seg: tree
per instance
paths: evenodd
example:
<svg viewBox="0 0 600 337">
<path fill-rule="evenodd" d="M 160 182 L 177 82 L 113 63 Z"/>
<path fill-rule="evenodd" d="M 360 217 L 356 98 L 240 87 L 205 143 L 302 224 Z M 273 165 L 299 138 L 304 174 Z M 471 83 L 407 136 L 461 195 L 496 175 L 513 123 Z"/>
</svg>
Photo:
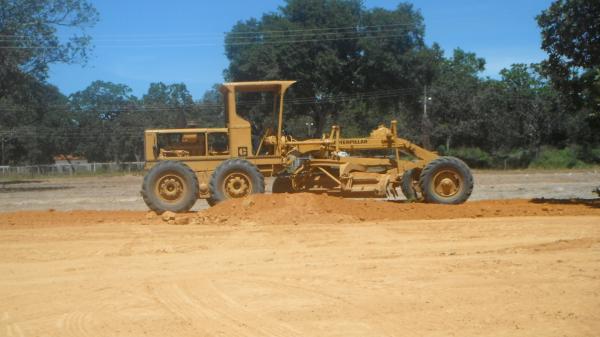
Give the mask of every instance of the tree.
<svg viewBox="0 0 600 337">
<path fill-rule="evenodd" d="M 36 104 L 32 106 L 10 105 L 0 105 L 0 125 L 6 125 L 11 126 L 0 133 L 0 137 L 4 138 L 5 152 L 5 163 L 10 164 L 24 163 L 26 164 L 51 163 L 54 155 L 61 153 L 61 149 L 73 142 L 68 137 L 68 131 L 72 125 L 70 115 L 66 105 L 67 99 L 55 86 L 39 83 L 29 88 L 30 92 L 35 98 Z"/>
<path fill-rule="evenodd" d="M 219 90 L 220 84 L 215 84 L 212 89 L 206 91 L 201 99 L 198 103 L 195 108 L 194 116 L 198 119 L 198 123 L 207 127 L 226 127 L 225 123 L 226 121 L 224 107 L 223 96 Z"/>
<path fill-rule="evenodd" d="M 576 108 L 583 105 L 589 107 L 597 112 L 600 110 L 598 103 L 600 96 L 600 2 L 596 0 L 557 0 L 537 17 L 538 24 L 542 30 L 542 48 L 548 52 L 549 58 L 542 64 L 544 72 L 549 76 L 560 90 L 574 102 Z"/>
<path fill-rule="evenodd" d="M 93 6 L 87 0 L 0 0 L 0 131 L 5 147 L 7 164 L 52 162 L 52 155 L 72 144 L 67 135 L 72 125 L 70 113 L 66 107 L 66 98 L 54 87 L 45 83 L 49 64 L 59 62 L 68 63 L 85 62 L 91 47 L 91 41 L 84 29 L 95 24 L 98 16 Z M 59 38 L 58 31 L 59 27 L 63 34 L 73 33 L 69 38 Z"/>
<path fill-rule="evenodd" d="M 466 52 L 459 48 L 454 50 L 452 57 L 445 59 L 440 63 L 438 73 L 431 87 L 430 93 L 432 100 L 430 107 L 431 120 L 434 127 L 434 142 L 444 144 L 446 152 L 454 142 L 461 145 L 473 145 L 486 137 L 480 134 L 480 120 L 475 108 L 473 99 L 480 88 L 482 80 L 478 76 L 485 68 L 485 60 L 476 56 L 476 54 Z"/>
<path fill-rule="evenodd" d="M 137 98 L 131 94 L 132 90 L 126 85 L 100 81 L 95 81 L 85 89 L 69 96 L 70 105 L 78 125 L 78 139 L 76 151 L 86 156 L 89 161 L 120 161 L 131 156 L 136 150 L 127 147 L 128 139 L 132 137 L 141 138 L 143 133 L 143 126 L 132 127 L 135 125 L 131 116 L 138 108 Z"/>
<path fill-rule="evenodd" d="M 151 83 L 147 93 L 142 99 L 144 107 L 150 116 L 154 124 L 173 127 L 185 127 L 187 123 L 188 119 L 191 115 L 193 110 L 193 99 L 185 84 L 179 83 L 167 85 L 161 82 L 156 83 Z"/>
<path fill-rule="evenodd" d="M 86 60 L 91 47 L 91 38 L 83 32 L 84 28 L 92 26 L 97 22 L 98 14 L 94 7 L 86 0 L 0 0 L 0 59 L 0 98 L 10 94 L 22 96 L 23 92 L 19 90 L 22 83 L 26 83 L 32 80 L 42 81 L 46 78 L 49 64 L 57 62 L 72 63 Z M 64 29 L 72 29 L 81 30 L 81 33 L 75 33 L 65 41 L 61 41 L 57 33 L 58 26 Z"/>
<path fill-rule="evenodd" d="M 511 119 L 515 125 L 509 126 L 512 130 L 511 145 L 515 147 L 520 146 L 528 148 L 531 152 L 537 155 L 543 143 L 549 144 L 556 140 L 549 137 L 565 125 L 564 113 L 557 94 L 539 72 L 539 65 L 513 64 L 509 69 L 502 69 L 500 73 L 504 90 L 504 96 Z"/>
<path fill-rule="evenodd" d="M 379 116 L 396 114 L 417 109 L 420 95 L 376 95 L 384 90 L 401 89 L 415 90 L 430 80 L 423 70 L 429 60 L 421 56 L 428 50 L 424 42 L 424 28 L 422 15 L 409 4 L 400 4 L 393 11 L 377 8 L 366 10 L 360 0 L 287 0 L 278 12 L 265 14 L 260 20 L 252 19 L 237 23 L 226 37 L 226 54 L 231 63 L 225 73 L 226 79 L 232 81 L 280 79 L 293 79 L 298 81 L 287 96 L 295 103 L 288 106 L 296 119 L 309 116 L 315 124 L 313 137 L 323 132 L 326 123 L 338 121 L 340 108 L 348 109 L 348 100 L 339 99 L 362 92 L 372 92 L 364 97 L 352 97 L 355 103 L 377 108 L 381 111 Z M 380 122 L 376 116 L 365 123 L 365 119 L 357 121 L 363 133 L 373 127 L 371 120 Z M 260 122 L 266 117 L 257 114 L 256 119 Z"/>
</svg>

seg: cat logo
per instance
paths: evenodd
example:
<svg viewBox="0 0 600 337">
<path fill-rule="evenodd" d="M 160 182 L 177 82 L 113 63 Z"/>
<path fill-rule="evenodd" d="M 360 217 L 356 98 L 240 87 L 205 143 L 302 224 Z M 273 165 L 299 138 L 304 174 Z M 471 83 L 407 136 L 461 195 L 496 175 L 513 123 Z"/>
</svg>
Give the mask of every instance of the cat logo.
<svg viewBox="0 0 600 337">
<path fill-rule="evenodd" d="M 340 140 L 340 144 L 347 145 L 353 145 L 364 144 L 368 143 L 368 140 L 366 139 L 346 139 L 344 140 Z"/>
</svg>

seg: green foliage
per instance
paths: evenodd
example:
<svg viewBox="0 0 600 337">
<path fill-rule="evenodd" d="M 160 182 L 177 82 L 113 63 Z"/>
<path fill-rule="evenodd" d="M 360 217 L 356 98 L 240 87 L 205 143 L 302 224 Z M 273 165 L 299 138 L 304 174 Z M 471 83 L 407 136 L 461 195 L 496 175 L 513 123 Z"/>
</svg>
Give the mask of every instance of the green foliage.
<svg viewBox="0 0 600 337">
<path fill-rule="evenodd" d="M 478 58 L 474 53 L 467 53 L 460 49 L 455 49 L 451 58 L 446 59 L 440 64 L 438 77 L 434 80 L 429 94 L 432 98 L 429 110 L 430 121 L 434 127 L 433 134 L 434 143 L 443 143 L 449 148 L 451 144 L 470 145 L 465 140 L 480 140 L 484 136 L 478 133 L 478 127 L 481 122 L 482 115 L 477 113 L 477 102 L 473 100 L 473 95 L 477 93 L 482 85 L 482 81 L 478 76 L 484 69 L 485 62 L 482 58 Z"/>
<path fill-rule="evenodd" d="M 477 147 L 459 147 L 459 148 L 448 150 L 450 151 L 442 151 L 444 155 L 457 157 L 461 159 L 471 167 L 474 168 L 489 168 L 493 167 L 493 157 L 488 153 Z"/>
<path fill-rule="evenodd" d="M 593 148 L 595 149 L 590 149 L 589 154 L 590 155 L 586 158 L 589 159 L 586 161 L 598 164 L 600 164 L 600 148 Z"/>
<path fill-rule="evenodd" d="M 143 96 L 142 100 L 147 112 L 152 120 L 160 125 L 175 127 L 186 127 L 188 119 L 192 115 L 193 99 L 185 84 L 179 83 L 167 85 L 160 82 L 158 83 L 151 83 L 147 94 Z M 166 109 L 169 113 L 165 114 Z"/>
<path fill-rule="evenodd" d="M 527 168 L 535 156 L 535 154 L 533 151 L 525 149 L 518 148 L 506 152 L 502 151 L 494 154 L 494 167 L 504 169 Z"/>
<path fill-rule="evenodd" d="M 600 2 L 593 0 L 555 0 L 548 9 L 542 12 L 537 18 L 538 23 L 542 30 L 542 46 L 549 54 L 548 66 L 555 68 L 556 70 L 575 67 L 591 68 L 600 65 L 600 45 L 598 41 L 600 34 Z"/>
<path fill-rule="evenodd" d="M 286 96 L 284 130 L 296 138 L 319 137 L 334 124 L 340 125 L 344 137 L 367 136 L 373 128 L 397 119 L 399 136 L 461 158 L 475 168 L 577 167 L 583 162 L 600 163 L 600 68 L 598 64 L 599 19 L 598 2 L 589 0 L 557 0 L 537 18 L 550 59 L 542 64 L 514 64 L 500 72 L 500 79 L 481 78 L 486 61 L 473 53 L 457 48 L 447 55 L 437 44 L 426 45 L 423 17 L 411 4 L 401 3 L 393 9 L 366 8 L 361 0 L 288 0 L 275 12 L 238 22 L 225 37 L 225 52 L 230 62 L 224 74 L 227 81 L 283 79 L 298 80 Z M 0 0 L 0 35 L 25 35 L 26 39 L 5 39 L 0 42 L 0 135 L 5 147 L 5 165 L 51 163 L 56 154 L 79 154 L 91 161 L 142 161 L 143 130 L 147 128 L 185 127 L 190 121 L 206 127 L 225 127 L 224 102 L 216 85 L 195 101 L 183 83 L 153 83 L 141 98 L 134 97 L 126 84 L 97 81 L 68 97 L 44 81 L 48 64 L 55 62 L 85 62 L 90 41 L 81 29 L 95 24 L 98 14 L 86 0 Z M 239 112 L 251 121 L 254 136 L 261 135 L 270 120 L 271 95 L 239 94 Z M 56 35 L 58 25 L 76 32 L 70 41 L 61 41 Z M 29 41 L 53 48 L 46 54 L 43 49 L 7 49 L 2 46 L 24 47 Z M 424 88 L 427 92 L 427 116 L 423 112 Z M 35 21 L 40 23 L 30 28 L 24 23 Z"/>
<path fill-rule="evenodd" d="M 538 155 L 532 162 L 529 167 L 532 168 L 553 169 L 566 168 L 573 168 L 582 167 L 586 165 L 582 161 L 578 159 L 576 148 L 565 148 L 560 150 L 552 147 L 544 147 Z"/>
<path fill-rule="evenodd" d="M 0 77 L 0 98 L 10 95 L 23 96 L 22 87 L 31 81 L 43 80 L 47 77 L 48 65 L 55 62 L 72 63 L 86 60 L 90 49 L 90 37 L 83 32 L 83 28 L 92 27 L 98 19 L 98 14 L 94 7 L 86 0 L 0 0 L 0 58 L 1 62 Z M 79 30 L 80 34 L 75 32 L 67 41 L 59 39 L 57 32 L 59 27 L 63 29 Z"/>
<path fill-rule="evenodd" d="M 439 55 L 425 46 L 423 17 L 410 4 L 400 4 L 393 11 L 377 8 L 366 10 L 360 0 L 288 0 L 277 12 L 264 14 L 261 19 L 250 19 L 236 24 L 226 37 L 226 54 L 231 63 L 225 73 L 227 81 L 283 79 L 293 79 L 299 81 L 289 93 L 288 98 L 302 98 L 304 103 L 288 106 L 294 115 L 309 116 L 314 124 L 313 135 L 319 135 L 326 130 L 328 122 L 336 122 L 345 104 L 334 104 L 330 98 L 360 92 L 404 88 L 415 89 L 434 77 L 433 63 Z M 389 98 L 385 101 L 371 102 L 379 108 L 396 107 L 402 105 L 417 106 L 419 96 L 409 95 Z M 256 115 L 256 120 L 262 120 L 264 116 Z M 331 29 L 331 27 L 346 27 L 341 29 Z"/>
<path fill-rule="evenodd" d="M 542 32 L 542 48 L 548 52 L 549 57 L 542 65 L 544 72 L 552 79 L 554 84 L 568 100 L 578 107 L 585 107 L 595 119 L 600 119 L 599 111 L 600 89 L 600 2 L 596 0 L 556 0 L 536 18 Z"/>
<path fill-rule="evenodd" d="M 85 62 L 90 48 L 90 40 L 83 30 L 94 25 L 98 15 L 95 9 L 87 0 L 0 0 L 0 79 L 0 139 L 4 146 L 3 164 L 31 164 L 52 162 L 52 156 L 73 142 L 65 138 L 64 133 L 72 127 L 72 114 L 64 107 L 68 100 L 55 87 L 45 83 L 49 64 L 54 63 L 66 63 Z M 64 32 L 70 33 L 71 37 L 67 39 L 59 39 L 57 32 L 59 28 Z"/>
</svg>

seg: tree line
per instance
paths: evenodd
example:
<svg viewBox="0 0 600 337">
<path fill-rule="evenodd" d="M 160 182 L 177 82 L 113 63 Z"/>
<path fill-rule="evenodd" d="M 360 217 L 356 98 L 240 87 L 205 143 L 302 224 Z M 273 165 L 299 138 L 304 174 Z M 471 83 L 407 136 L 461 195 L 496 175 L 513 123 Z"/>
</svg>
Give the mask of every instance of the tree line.
<svg viewBox="0 0 600 337">
<path fill-rule="evenodd" d="M 500 72 L 498 78 L 484 77 L 485 60 L 474 53 L 459 49 L 444 52 L 438 44 L 425 44 L 425 24 L 422 14 L 409 3 L 401 3 L 393 9 L 366 8 L 360 0 L 289 0 L 275 12 L 238 22 L 225 36 L 225 51 L 230 64 L 224 71 L 225 81 L 292 79 L 299 81 L 286 94 L 285 130 L 297 138 L 318 137 L 333 124 L 341 125 L 344 136 L 364 136 L 379 124 L 398 119 L 399 135 L 445 154 L 457 155 L 476 167 L 577 166 L 600 161 L 600 3 L 590 0 L 557 0 L 536 18 L 542 35 L 542 46 L 548 53 L 548 59 L 539 64 L 514 64 Z M 126 84 L 96 81 L 82 90 L 67 96 L 46 81 L 48 65 L 57 62 L 86 62 L 92 41 L 83 31 L 98 20 L 98 13 L 89 2 L 82 0 L 0 0 L 0 136 L 3 152 L 2 165 L 50 163 L 57 154 L 76 154 L 95 162 L 143 160 L 143 130 L 149 128 L 184 127 L 190 123 L 205 127 L 224 126 L 223 106 L 217 86 L 195 99 L 183 83 L 152 83 L 144 95 L 137 98 Z M 245 95 L 239 104 L 257 132 L 266 126 L 270 101 L 261 96 Z M 68 41 L 60 41 L 56 34 L 58 25 L 82 30 Z M 39 22 L 33 26 L 24 23 Z"/>
</svg>

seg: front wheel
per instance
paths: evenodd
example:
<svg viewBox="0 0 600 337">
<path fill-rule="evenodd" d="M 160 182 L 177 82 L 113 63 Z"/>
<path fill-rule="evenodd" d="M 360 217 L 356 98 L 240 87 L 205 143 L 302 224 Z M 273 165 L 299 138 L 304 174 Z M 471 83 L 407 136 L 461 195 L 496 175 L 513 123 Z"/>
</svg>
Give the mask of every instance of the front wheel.
<svg viewBox="0 0 600 337">
<path fill-rule="evenodd" d="M 465 202 L 471 195 L 473 188 L 473 178 L 469 167 L 460 159 L 453 157 L 441 157 L 432 161 L 424 167 L 421 173 L 419 181 L 423 195 L 425 201 L 430 203 L 451 204 L 459 204 Z"/>
<path fill-rule="evenodd" d="M 211 194 L 209 205 L 213 205 L 228 199 L 242 198 L 251 194 L 264 193 L 265 188 L 264 181 L 264 177 L 255 165 L 246 160 L 240 159 L 229 159 L 220 164 L 214 172 L 211 178 L 209 186 Z"/>
</svg>

